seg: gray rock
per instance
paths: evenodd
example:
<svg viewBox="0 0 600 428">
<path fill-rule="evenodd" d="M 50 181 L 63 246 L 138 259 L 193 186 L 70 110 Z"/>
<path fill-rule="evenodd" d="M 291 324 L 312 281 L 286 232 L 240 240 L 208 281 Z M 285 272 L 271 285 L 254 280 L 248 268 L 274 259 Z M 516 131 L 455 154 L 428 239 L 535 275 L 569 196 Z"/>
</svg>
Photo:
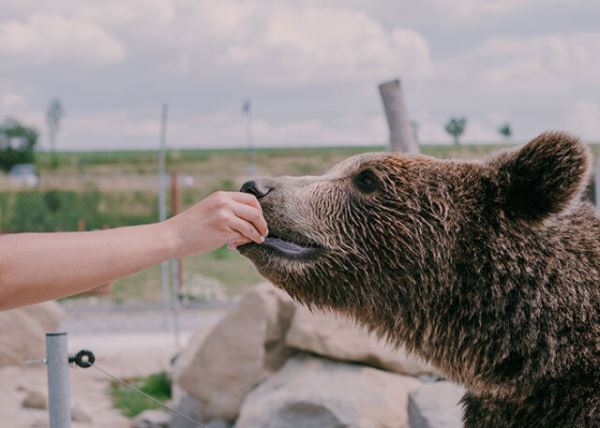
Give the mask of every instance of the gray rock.
<svg viewBox="0 0 600 428">
<path fill-rule="evenodd" d="M 176 409 L 190 418 L 199 421 L 198 403 L 196 399 L 185 392 L 178 401 L 175 406 Z M 175 413 L 171 414 L 170 428 L 197 428 L 197 424 Z"/>
<path fill-rule="evenodd" d="M 133 419 L 132 424 L 132 428 L 169 428 L 170 416 L 167 412 L 160 410 L 151 410 L 146 410 L 141 413 Z"/>
<path fill-rule="evenodd" d="M 376 336 L 349 319 L 331 312 L 311 311 L 303 307 L 298 307 L 295 313 L 289 330 L 286 336 L 286 344 L 290 347 L 338 360 L 363 363 L 401 374 L 415 375 L 428 374 L 434 372 L 434 368 L 402 349 L 395 349 L 389 344 L 377 338 Z"/>
<path fill-rule="evenodd" d="M 344 363 L 303 355 L 298 355 L 291 358 L 281 370 L 251 392 L 245 399 L 235 428 L 372 428 L 397 428 L 408 427 L 408 414 L 407 409 L 408 393 L 419 386 L 420 382 L 414 378 L 391 373 L 368 367 Z"/>
<path fill-rule="evenodd" d="M 204 420 L 223 419 L 232 421 L 236 419 L 243 399 L 254 387 L 262 382 L 281 367 L 292 352 L 283 342 L 296 306 L 288 295 L 269 284 L 264 284 L 256 287 L 244 296 L 237 307 L 228 313 L 203 340 L 194 337 L 178 359 L 174 371 L 174 378 L 177 384 L 197 400 L 201 411 L 200 418 Z"/>
<path fill-rule="evenodd" d="M 27 390 L 26 395 L 21 405 L 26 408 L 37 409 L 47 409 L 47 394 L 41 391 L 37 390 Z"/>
<path fill-rule="evenodd" d="M 234 425 L 230 422 L 226 420 L 220 419 L 219 420 L 215 420 L 208 422 L 210 423 L 205 424 L 205 428 L 230 428 Z"/>
<path fill-rule="evenodd" d="M 23 307 L 20 309 L 38 322 L 46 332 L 56 331 L 59 326 L 61 321 L 65 318 L 65 312 L 61 306 L 55 301 L 50 301 Z"/>
<path fill-rule="evenodd" d="M 83 404 L 79 402 L 74 402 L 71 407 L 71 420 L 75 422 L 91 424 L 93 421 L 90 410 Z"/>
<path fill-rule="evenodd" d="M 45 333 L 56 330 L 63 316 L 63 311 L 56 302 L 48 302 L 0 312 L 0 325 L 4 327 L 0 329 L 0 367 L 14 365 L 23 365 L 27 359 L 39 359 L 45 357 Z"/>
<path fill-rule="evenodd" d="M 409 397 L 409 416 L 411 428 L 459 428 L 463 427 L 462 416 L 462 409 L 459 402 L 465 392 L 464 388 L 456 384 L 449 382 L 444 381 L 424 384 L 419 388 L 411 393 Z"/>
</svg>

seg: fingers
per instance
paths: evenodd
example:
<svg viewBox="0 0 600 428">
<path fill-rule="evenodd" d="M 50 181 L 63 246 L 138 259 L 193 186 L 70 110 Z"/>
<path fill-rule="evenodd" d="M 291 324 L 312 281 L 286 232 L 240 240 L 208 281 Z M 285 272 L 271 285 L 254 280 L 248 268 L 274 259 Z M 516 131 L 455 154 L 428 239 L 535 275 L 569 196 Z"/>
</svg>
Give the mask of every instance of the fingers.
<svg viewBox="0 0 600 428">
<path fill-rule="evenodd" d="M 268 234 L 268 229 L 267 224 L 261 212 L 254 208 L 240 203 L 235 203 L 231 208 L 233 213 L 238 217 L 252 224 L 259 234 L 264 237 Z"/>
<path fill-rule="evenodd" d="M 232 230 L 257 243 L 257 244 L 261 244 L 264 242 L 264 238 L 262 234 L 257 231 L 253 224 L 246 221 L 238 217 L 234 217 L 230 222 L 230 226 Z"/>
<path fill-rule="evenodd" d="M 260 244 L 264 242 L 264 238 L 268 233 L 268 229 L 267 224 L 262 214 L 262 209 L 259 202 L 254 195 L 237 192 L 224 192 L 220 191 L 212 195 L 213 202 L 212 210 L 218 213 L 217 221 L 235 233 L 235 236 L 229 238 L 230 248 L 252 241 Z M 241 239 L 237 238 L 238 233 Z"/>
<path fill-rule="evenodd" d="M 251 206 L 257 209 L 262 213 L 262 208 L 259 202 L 254 195 L 247 193 L 235 192 L 231 192 L 230 194 L 233 200 L 243 204 Z"/>
<path fill-rule="evenodd" d="M 250 240 L 242 237 L 238 234 L 240 236 L 239 238 L 228 243 L 228 248 L 231 250 L 237 250 L 238 247 L 253 241 Z"/>
</svg>

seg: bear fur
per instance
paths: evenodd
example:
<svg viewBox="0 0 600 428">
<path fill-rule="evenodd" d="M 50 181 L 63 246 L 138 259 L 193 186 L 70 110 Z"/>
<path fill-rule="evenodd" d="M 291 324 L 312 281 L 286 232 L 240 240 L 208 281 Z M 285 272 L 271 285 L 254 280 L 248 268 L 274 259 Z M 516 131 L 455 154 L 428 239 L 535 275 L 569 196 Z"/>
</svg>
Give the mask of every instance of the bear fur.
<svg viewBox="0 0 600 428">
<path fill-rule="evenodd" d="M 469 391 L 463 399 L 465 427 L 600 427 L 600 219 L 594 207 L 580 197 L 590 178 L 590 158 L 587 148 L 575 138 L 563 133 L 544 133 L 519 149 L 504 152 L 479 163 L 386 153 L 360 154 L 340 163 L 323 176 L 268 178 L 246 183 L 242 189 L 258 196 L 271 233 L 263 245 L 249 244 L 239 248 L 266 278 L 309 307 L 333 309 L 348 315 L 395 344 L 402 345 L 438 367 L 449 379 L 464 384 Z"/>
</svg>

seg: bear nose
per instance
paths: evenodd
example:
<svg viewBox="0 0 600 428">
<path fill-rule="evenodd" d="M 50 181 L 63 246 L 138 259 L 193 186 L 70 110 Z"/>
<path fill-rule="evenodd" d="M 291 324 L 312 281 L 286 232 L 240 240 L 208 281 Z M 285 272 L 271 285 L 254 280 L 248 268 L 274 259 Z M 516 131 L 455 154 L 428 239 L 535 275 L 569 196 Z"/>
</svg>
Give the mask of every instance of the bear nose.
<svg viewBox="0 0 600 428">
<path fill-rule="evenodd" d="M 241 192 L 253 194 L 257 199 L 260 199 L 267 195 L 271 190 L 272 188 L 266 184 L 262 183 L 252 180 L 253 181 L 248 181 L 243 184 L 240 190 Z"/>
</svg>

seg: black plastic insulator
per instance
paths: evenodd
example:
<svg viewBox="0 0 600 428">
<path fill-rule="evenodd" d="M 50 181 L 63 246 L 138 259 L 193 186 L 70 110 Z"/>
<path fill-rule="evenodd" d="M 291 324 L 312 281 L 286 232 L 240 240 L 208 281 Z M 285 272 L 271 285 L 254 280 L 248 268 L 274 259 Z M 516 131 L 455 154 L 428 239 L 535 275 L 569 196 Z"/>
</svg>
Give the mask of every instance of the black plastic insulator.
<svg viewBox="0 0 600 428">
<path fill-rule="evenodd" d="M 69 363 L 75 363 L 78 367 L 83 368 L 88 368 L 93 365 L 95 361 L 95 357 L 92 351 L 86 350 L 81 350 L 73 356 L 69 356 Z"/>
</svg>

